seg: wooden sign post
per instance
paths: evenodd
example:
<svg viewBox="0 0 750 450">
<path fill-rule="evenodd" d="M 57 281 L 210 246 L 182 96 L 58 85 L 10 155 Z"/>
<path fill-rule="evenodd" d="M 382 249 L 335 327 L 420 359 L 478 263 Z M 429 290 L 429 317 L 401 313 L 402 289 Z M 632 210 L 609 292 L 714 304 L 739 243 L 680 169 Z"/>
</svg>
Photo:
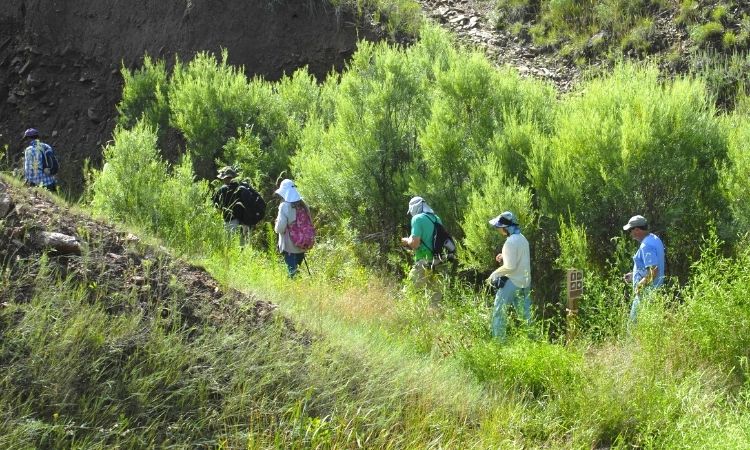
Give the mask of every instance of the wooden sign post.
<svg viewBox="0 0 750 450">
<path fill-rule="evenodd" d="M 575 338 L 577 331 L 578 301 L 583 293 L 583 272 L 577 269 L 567 269 L 567 292 L 568 300 L 566 312 L 567 312 L 567 340 L 569 341 Z"/>
</svg>

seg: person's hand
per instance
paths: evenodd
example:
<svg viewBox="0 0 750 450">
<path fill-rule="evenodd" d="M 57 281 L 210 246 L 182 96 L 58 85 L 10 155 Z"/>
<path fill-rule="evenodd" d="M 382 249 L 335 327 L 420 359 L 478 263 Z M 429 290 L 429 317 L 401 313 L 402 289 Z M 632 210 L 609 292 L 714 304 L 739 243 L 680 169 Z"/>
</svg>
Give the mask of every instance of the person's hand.
<svg viewBox="0 0 750 450">
<path fill-rule="evenodd" d="M 623 281 L 626 283 L 632 283 L 632 272 L 629 272 L 623 275 Z"/>
<path fill-rule="evenodd" d="M 400 239 L 402 240 L 401 241 L 402 245 L 408 247 L 409 245 L 409 239 L 408 237 L 404 237 Z"/>
<path fill-rule="evenodd" d="M 502 253 L 498 253 L 495 258 L 498 263 L 501 264 L 503 263 L 503 257 Z"/>
</svg>

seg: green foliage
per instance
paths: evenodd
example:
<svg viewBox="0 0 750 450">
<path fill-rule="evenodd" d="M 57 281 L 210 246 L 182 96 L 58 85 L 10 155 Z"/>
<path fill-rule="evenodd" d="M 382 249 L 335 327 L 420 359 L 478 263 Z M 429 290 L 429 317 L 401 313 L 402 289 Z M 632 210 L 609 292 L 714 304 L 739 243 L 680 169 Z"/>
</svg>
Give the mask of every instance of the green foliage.
<svg viewBox="0 0 750 450">
<path fill-rule="evenodd" d="M 252 179 L 254 184 L 269 198 L 280 176 L 293 177 L 289 172 L 290 157 L 297 151 L 304 126 L 309 118 L 320 113 L 321 92 L 314 79 L 306 70 L 302 69 L 274 84 L 256 78 L 250 83 L 246 99 L 248 108 L 244 128 L 238 129 L 237 136 L 230 138 L 225 145 L 219 159 L 223 165 L 235 165 L 243 169 L 243 173 Z"/>
<path fill-rule="evenodd" d="M 253 103 L 253 94 L 241 69 L 231 66 L 227 63 L 228 55 L 224 49 L 220 60 L 207 53 L 199 53 L 187 66 L 178 60 L 175 64 L 169 88 L 170 105 L 172 113 L 171 124 L 185 136 L 188 150 L 193 158 L 198 174 L 206 178 L 214 176 L 214 159 L 219 155 L 219 151 L 228 139 L 236 130 L 247 122 Z"/>
<path fill-rule="evenodd" d="M 747 150 L 747 144 L 750 140 L 750 124 L 745 115 L 739 115 L 734 117 L 726 118 L 724 126 L 729 137 L 728 142 L 728 160 L 721 172 L 721 182 L 732 213 L 734 229 L 741 233 L 745 233 L 750 227 L 750 205 L 747 201 L 750 195 L 750 154 Z"/>
<path fill-rule="evenodd" d="M 532 181 L 544 212 L 559 214 L 572 214 L 577 222 L 598 225 L 589 229 L 594 246 L 601 250 L 595 258 L 603 262 L 612 235 L 626 218 L 638 213 L 647 217 L 657 233 L 667 230 L 666 245 L 672 248 L 669 259 L 675 274 L 686 274 L 685 262 L 695 259 L 697 249 L 689 237 L 695 224 L 710 216 L 723 216 L 726 212 L 726 205 L 718 189 L 717 163 L 726 157 L 726 145 L 709 99 L 702 84 L 692 80 L 678 80 L 668 87 L 660 86 L 657 71 L 626 66 L 618 68 L 609 79 L 590 82 L 582 95 L 570 98 L 560 107 L 555 134 L 550 142 L 551 152 L 535 153 L 533 159 Z"/>
<path fill-rule="evenodd" d="M 498 171 L 522 183 L 526 182 L 526 159 L 534 143 L 539 140 L 540 132 L 549 122 L 552 93 L 538 84 L 521 80 L 517 74 L 509 71 L 496 72 L 489 67 L 486 59 L 475 54 L 466 59 L 458 57 L 448 70 L 437 74 L 435 99 L 430 120 L 419 138 L 424 168 L 411 180 L 411 191 L 421 193 L 433 202 L 450 228 L 456 230 L 466 210 L 468 196 L 495 175 L 484 170 L 485 165 L 494 164 Z"/>
<path fill-rule="evenodd" d="M 168 78 L 164 61 L 153 61 L 147 54 L 143 60 L 143 66 L 131 72 L 123 65 L 121 72 L 124 82 L 122 98 L 117 107 L 118 113 L 118 124 L 123 127 L 128 128 L 134 127 L 138 121 L 142 120 L 151 125 L 157 127 L 160 132 L 164 132 L 168 128 L 170 111 L 167 95 L 168 91 Z"/>
<path fill-rule="evenodd" d="M 695 265 L 684 307 L 680 309 L 677 317 L 679 324 L 674 327 L 677 332 L 684 333 L 682 340 L 689 349 L 697 353 L 694 360 L 711 361 L 738 377 L 747 377 L 748 373 L 743 373 L 742 364 L 750 358 L 750 337 L 745 333 L 738 333 L 734 330 L 747 329 L 750 325 L 750 302 L 747 295 L 750 278 L 746 269 L 750 259 L 750 254 L 744 241 L 741 245 L 741 250 L 735 259 L 726 258 L 720 254 L 721 243 L 714 233 L 706 239 L 701 258 Z"/>
<path fill-rule="evenodd" d="M 622 41 L 621 46 L 624 51 L 632 50 L 633 51 L 640 55 L 648 54 L 654 41 L 655 27 L 654 21 L 649 19 L 643 19 L 636 24 L 625 36 Z"/>
<path fill-rule="evenodd" d="M 699 47 L 709 47 L 720 43 L 725 30 L 723 25 L 718 22 L 708 22 L 708 23 L 693 26 L 690 30 L 691 37 Z"/>
<path fill-rule="evenodd" d="M 738 99 L 741 99 L 745 92 L 745 88 L 750 81 L 750 56 L 745 52 L 735 52 L 730 55 L 720 54 L 713 50 L 708 50 L 697 54 L 692 58 L 690 71 L 696 76 L 701 78 L 706 84 L 707 88 L 714 98 L 717 105 L 720 109 L 729 111 L 733 110 Z"/>
<path fill-rule="evenodd" d="M 342 76 L 335 105 L 336 113 L 334 121 L 327 126 L 319 120 L 313 120 L 303 135 L 300 151 L 292 160 L 292 166 L 298 182 L 312 203 L 319 207 L 322 213 L 337 220 L 351 218 L 350 226 L 362 236 L 375 234 L 383 248 L 397 239 L 399 226 L 404 220 L 408 177 L 417 156 L 417 130 L 425 120 L 427 101 L 421 88 L 423 73 L 431 67 L 432 61 L 416 58 L 408 58 L 406 54 L 384 44 L 363 44 L 351 62 L 349 70 Z"/>
<path fill-rule="evenodd" d="M 184 251 L 196 251 L 208 242 L 218 245 L 226 240 L 220 219 L 208 201 L 208 185 L 204 182 L 194 184 L 191 159 L 187 158 L 169 175 L 167 166 L 159 156 L 156 146 L 156 131 L 139 121 L 130 131 L 119 127 L 115 132 L 115 142 L 104 149 L 105 165 L 101 171 L 94 172 L 90 188 L 93 208 L 100 214 L 114 220 L 140 225 L 153 232 L 158 232 L 168 242 Z"/>
<path fill-rule="evenodd" d="M 470 195 L 467 210 L 462 227 L 466 232 L 461 255 L 463 263 L 468 267 L 482 271 L 490 271 L 496 268 L 495 256 L 502 246 L 502 238 L 496 229 L 489 225 L 488 221 L 504 211 L 509 210 L 515 214 L 521 224 L 523 233 L 532 243 L 536 235 L 538 214 L 532 205 L 532 195 L 530 189 L 521 185 L 513 179 L 502 175 L 497 162 L 491 160 L 484 167 L 486 175 L 486 181 Z"/>
<path fill-rule="evenodd" d="M 700 5 L 697 0 L 682 0 L 680 4 L 678 17 L 676 19 L 677 23 L 688 25 L 696 22 L 699 17 L 700 13 Z"/>
</svg>

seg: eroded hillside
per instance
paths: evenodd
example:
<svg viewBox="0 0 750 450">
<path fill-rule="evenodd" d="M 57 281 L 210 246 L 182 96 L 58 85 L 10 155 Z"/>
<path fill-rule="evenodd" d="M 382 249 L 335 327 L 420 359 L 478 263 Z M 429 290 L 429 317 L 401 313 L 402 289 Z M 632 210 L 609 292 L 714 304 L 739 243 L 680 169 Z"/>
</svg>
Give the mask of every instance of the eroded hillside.
<svg viewBox="0 0 750 450">
<path fill-rule="evenodd" d="M 322 77 L 333 68 L 340 68 L 355 49 L 357 40 L 374 36 L 374 31 L 360 28 L 353 17 L 322 2 L 291 0 L 280 2 L 249 2 L 238 0 L 215 2 L 204 0 L 166 1 L 144 0 L 133 2 L 117 0 L 6 0 L 0 13 L 0 148 L 8 146 L 11 165 L 20 160 L 20 136 L 25 128 L 32 126 L 41 130 L 58 150 L 62 165 L 61 176 L 66 191 L 80 192 L 82 163 L 88 158 L 96 164 L 101 158 L 101 146 L 109 140 L 116 123 L 116 105 L 120 98 L 122 85 L 121 65 L 131 68 L 139 65 L 145 53 L 172 62 L 177 55 L 185 61 L 201 50 L 218 52 L 225 47 L 228 51 L 231 65 L 243 65 L 248 76 L 261 75 L 269 79 L 276 79 L 303 66 L 308 66 L 312 74 Z"/>
</svg>

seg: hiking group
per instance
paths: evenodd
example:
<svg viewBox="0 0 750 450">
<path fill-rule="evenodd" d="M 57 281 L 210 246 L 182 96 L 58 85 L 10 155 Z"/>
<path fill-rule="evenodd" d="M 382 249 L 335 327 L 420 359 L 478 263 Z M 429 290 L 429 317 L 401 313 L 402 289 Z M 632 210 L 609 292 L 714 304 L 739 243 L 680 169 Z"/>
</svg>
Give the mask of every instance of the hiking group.
<svg viewBox="0 0 750 450">
<path fill-rule="evenodd" d="M 531 296 L 531 257 L 529 244 L 515 215 L 510 211 L 505 211 L 488 222 L 505 239 L 501 250 L 494 258 L 500 266 L 484 281 L 495 290 L 491 321 L 491 335 L 499 341 L 505 341 L 509 313 L 512 309 L 527 327 L 532 323 Z M 442 300 L 441 273 L 449 260 L 456 271 L 456 244 L 445 228 L 441 219 L 422 197 L 416 196 L 410 199 L 407 212 L 411 217 L 411 230 L 409 236 L 401 238 L 401 244 L 414 252 L 414 262 L 407 277 L 412 289 L 426 293 L 433 308 Z M 296 278 L 305 259 L 305 253 L 313 247 L 316 233 L 309 208 L 291 179 L 283 179 L 274 192 L 281 200 L 274 223 L 274 231 L 278 236 L 277 248 L 283 257 L 289 278 Z M 622 227 L 640 245 L 633 257 L 633 270 L 622 277 L 624 281 L 632 285 L 632 300 L 629 317 L 630 323 L 636 323 L 639 306 L 653 291 L 664 283 L 665 271 L 665 255 L 663 243 L 656 235 L 648 231 L 648 222 L 642 215 L 635 215 Z M 227 166 L 218 171 L 217 177 L 222 183 L 211 199 L 221 214 L 228 233 L 239 233 L 240 245 L 246 245 L 250 232 L 265 217 L 266 203 L 258 192 L 246 182 L 238 182 L 239 174 L 235 168 Z M 23 133 L 24 153 L 24 181 L 29 186 L 39 186 L 52 191 L 56 190 L 59 163 L 52 147 L 42 141 L 38 130 L 30 128 Z"/>
<path fill-rule="evenodd" d="M 488 221 L 504 239 L 502 250 L 494 257 L 499 266 L 484 282 L 496 290 L 491 319 L 491 335 L 501 342 L 505 341 L 509 313 L 512 309 L 527 327 L 532 324 L 531 297 L 531 258 L 529 242 L 521 231 L 521 227 L 515 215 L 509 210 Z M 411 217 L 411 234 L 401 239 L 402 245 L 414 251 L 414 263 L 408 276 L 413 289 L 425 292 L 433 306 L 441 300 L 442 292 L 439 280 L 439 263 L 445 259 L 442 252 L 455 261 L 455 245 L 443 226 L 442 221 L 422 197 L 414 197 L 409 201 L 408 212 Z M 632 300 L 629 317 L 630 323 L 635 323 L 639 306 L 653 291 L 664 283 L 665 263 L 664 247 L 659 237 L 648 231 L 648 222 L 643 216 L 635 215 L 622 228 L 640 245 L 633 257 L 633 270 L 623 276 L 624 281 L 632 284 Z M 448 243 L 449 250 L 445 252 L 441 246 Z"/>
<path fill-rule="evenodd" d="M 313 247 L 315 240 L 315 229 L 312 222 L 309 208 L 300 195 L 293 181 L 285 178 L 274 193 L 281 198 L 273 229 L 278 235 L 277 247 L 284 259 L 289 277 L 294 279 L 305 259 L 305 252 Z M 213 203 L 221 211 L 226 230 L 231 233 L 239 232 L 241 246 L 245 245 L 250 232 L 265 216 L 266 204 L 261 195 L 246 182 L 237 182 L 238 172 L 232 167 L 227 166 L 219 170 L 217 177 L 223 183 L 213 196 Z"/>
</svg>

